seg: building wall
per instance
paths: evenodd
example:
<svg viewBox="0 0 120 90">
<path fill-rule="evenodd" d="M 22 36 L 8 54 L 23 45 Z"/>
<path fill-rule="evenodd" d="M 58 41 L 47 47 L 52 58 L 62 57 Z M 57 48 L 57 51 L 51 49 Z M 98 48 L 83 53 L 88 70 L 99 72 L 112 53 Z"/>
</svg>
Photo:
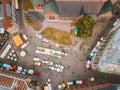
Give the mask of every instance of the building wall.
<svg viewBox="0 0 120 90">
<path fill-rule="evenodd" d="M 55 21 L 53 20 L 57 21 L 55 20 L 62 22 L 69 22 L 67 23 L 71 22 L 76 21 L 83 17 L 83 15 L 80 16 L 75 18 L 67 17 L 59 17 L 59 15 L 53 12 L 47 12 L 49 13 L 45 14 L 46 21 L 47 20 Z M 110 12 L 100 15 L 97 17 L 97 21 L 107 21 L 111 19 L 113 15 L 112 16 L 112 12 Z"/>
<path fill-rule="evenodd" d="M 113 16 L 111 11 L 109 12 L 98 16 L 98 21 L 106 21 L 110 19 L 111 19 L 112 15 Z"/>
<path fill-rule="evenodd" d="M 75 20 L 76 19 L 76 20 L 82 17 L 82 16 L 75 18 L 67 17 L 59 17 L 59 15 L 51 11 L 52 12 L 49 12 L 45 14 L 45 18 L 48 20 L 55 21 L 53 20 L 58 20 L 64 22 L 71 22 Z M 109 13 L 106 13 L 97 17 L 98 19 L 98 21 L 104 21 L 108 20 L 112 17 L 112 13 L 111 12 L 107 12 Z M 41 4 L 33 4 L 35 10 L 38 11 L 44 11 L 45 7 L 45 5 Z M 105 2 L 109 0 L 54 0 L 57 1 L 94 1 Z M 116 3 L 116 0 L 111 0 L 113 4 L 115 1 Z M 48 1 L 50 0 L 46 0 L 46 2 Z"/>
<path fill-rule="evenodd" d="M 77 21 L 84 16 L 82 15 L 78 17 L 73 17 L 75 18 L 71 17 L 59 17 L 59 21 L 62 22 L 72 22 Z"/>
<path fill-rule="evenodd" d="M 70 22 L 76 19 L 77 18 L 65 17 L 60 17 L 59 20 L 65 22 Z"/>
<path fill-rule="evenodd" d="M 95 90 L 108 87 L 112 86 L 112 83 L 100 83 L 102 84 L 98 83 L 92 83 L 94 84 L 90 84 L 86 85 L 88 84 L 81 86 L 77 85 L 79 86 L 72 86 L 69 88 L 64 89 L 66 90 Z"/>
<path fill-rule="evenodd" d="M 53 12 L 48 12 L 45 14 L 45 18 L 48 20 L 59 20 L 59 15 Z"/>
<path fill-rule="evenodd" d="M 42 4 L 33 4 L 34 9 L 38 11 L 44 10 L 44 7 L 46 7 Z"/>
</svg>

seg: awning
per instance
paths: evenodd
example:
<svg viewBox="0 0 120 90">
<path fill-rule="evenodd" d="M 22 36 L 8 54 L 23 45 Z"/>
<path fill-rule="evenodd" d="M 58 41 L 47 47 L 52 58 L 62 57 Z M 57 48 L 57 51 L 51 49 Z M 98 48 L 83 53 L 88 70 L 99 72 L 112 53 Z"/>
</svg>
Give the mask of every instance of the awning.
<svg viewBox="0 0 120 90">
<path fill-rule="evenodd" d="M 12 37 L 12 38 L 14 42 L 16 45 L 17 46 L 19 46 L 23 44 L 23 41 L 19 34 L 16 35 Z"/>
</svg>

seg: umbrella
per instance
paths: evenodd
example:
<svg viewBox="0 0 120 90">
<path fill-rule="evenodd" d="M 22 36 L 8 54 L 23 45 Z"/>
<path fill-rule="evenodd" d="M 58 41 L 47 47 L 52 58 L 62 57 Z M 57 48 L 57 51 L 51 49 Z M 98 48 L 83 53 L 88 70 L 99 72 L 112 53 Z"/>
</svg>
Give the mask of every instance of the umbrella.
<svg viewBox="0 0 120 90">
<path fill-rule="evenodd" d="M 73 85 L 76 85 L 76 80 L 74 80 L 73 83 Z"/>
<path fill-rule="evenodd" d="M 92 70 L 92 67 L 90 67 L 86 69 L 88 69 L 88 71 L 90 71 Z"/>
<path fill-rule="evenodd" d="M 93 56 L 89 55 L 88 57 L 91 59 Z"/>
<path fill-rule="evenodd" d="M 16 70 L 17 68 L 17 66 L 12 66 L 12 70 Z"/>
<path fill-rule="evenodd" d="M 38 78 L 40 76 L 40 72 L 37 71 L 35 74 Z"/>
<path fill-rule="evenodd" d="M 82 84 L 85 84 L 86 81 L 84 80 L 82 80 Z"/>
<path fill-rule="evenodd" d="M 62 84 L 62 88 L 65 88 L 66 87 L 66 83 L 63 82 Z"/>
<path fill-rule="evenodd" d="M 58 57 L 58 54 L 56 53 L 53 54 L 54 57 Z"/>
<path fill-rule="evenodd" d="M 4 66 L 2 65 L 4 64 L 0 63 L 0 67 Z"/>
</svg>

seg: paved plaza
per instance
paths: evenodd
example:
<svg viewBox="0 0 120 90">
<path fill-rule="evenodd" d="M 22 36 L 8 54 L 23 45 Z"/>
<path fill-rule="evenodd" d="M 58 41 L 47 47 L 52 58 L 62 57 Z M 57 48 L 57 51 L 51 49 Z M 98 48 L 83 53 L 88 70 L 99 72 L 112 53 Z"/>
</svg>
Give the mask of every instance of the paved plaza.
<svg viewBox="0 0 120 90">
<path fill-rule="evenodd" d="M 97 35 L 103 27 L 96 25 L 96 28 L 94 28 L 93 37 L 89 38 L 88 40 L 81 39 L 74 36 L 73 43 L 72 45 L 68 46 L 62 46 L 70 49 L 67 49 L 64 51 L 68 53 L 68 56 L 63 56 L 62 58 L 58 58 L 52 57 L 48 55 L 36 54 L 35 51 L 36 47 L 39 46 L 45 47 L 47 48 L 51 47 L 50 48 L 56 50 L 61 50 L 62 52 L 62 49 L 55 47 L 57 46 L 51 45 L 50 47 L 50 44 L 48 43 L 43 42 L 42 40 L 36 37 L 36 34 L 38 34 L 42 31 L 37 31 L 29 30 L 29 26 L 28 29 L 22 28 L 20 28 L 19 33 L 24 33 L 28 36 L 30 44 L 24 49 L 27 53 L 28 54 L 24 57 L 21 57 L 20 54 L 21 49 L 17 48 L 14 43 L 13 40 L 9 39 L 8 43 L 11 43 L 15 49 L 17 54 L 19 57 L 18 65 L 22 65 L 22 66 L 30 68 L 36 70 L 34 71 L 39 71 L 41 75 L 40 76 L 40 81 L 41 79 L 44 86 L 48 78 L 50 78 L 53 86 L 54 87 L 56 88 L 58 84 L 64 81 L 70 81 L 82 79 L 85 79 L 91 76 L 93 76 L 92 72 L 86 70 L 85 65 L 86 61 L 85 57 L 86 57 L 85 53 L 81 50 L 81 52 L 79 48 L 81 44 L 87 41 L 87 46 L 91 45 L 90 42 L 93 42 L 95 37 L 97 37 L 94 35 Z M 39 57 L 44 60 L 54 61 L 55 62 L 59 64 L 64 66 L 65 67 L 62 73 L 57 72 L 49 69 L 45 66 L 44 65 L 38 66 L 34 66 L 33 63 L 33 57 L 35 57 L 35 56 Z M 56 26 L 56 28 L 60 29 L 65 30 L 68 32 L 70 31 L 70 26 L 69 29 L 61 28 L 61 26 L 66 27 L 68 27 L 68 24 L 60 23 L 59 24 L 46 22 L 47 24 L 47 25 L 43 27 L 47 27 L 49 26 L 53 27 Z M 57 25 L 58 25 L 60 26 L 57 27 Z M 77 43 L 74 42 L 78 41 L 77 42 Z M 97 31 L 98 29 L 99 31 Z M 83 47 L 84 49 L 84 46 Z"/>
</svg>

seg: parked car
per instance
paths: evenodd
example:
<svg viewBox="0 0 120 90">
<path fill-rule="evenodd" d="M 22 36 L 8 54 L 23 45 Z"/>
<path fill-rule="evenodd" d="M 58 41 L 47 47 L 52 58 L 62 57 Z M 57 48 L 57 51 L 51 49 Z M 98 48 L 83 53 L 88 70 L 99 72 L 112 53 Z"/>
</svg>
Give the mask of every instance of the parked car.
<svg viewBox="0 0 120 90">
<path fill-rule="evenodd" d="M 24 40 L 28 40 L 28 38 L 23 32 L 22 36 Z"/>
</svg>

